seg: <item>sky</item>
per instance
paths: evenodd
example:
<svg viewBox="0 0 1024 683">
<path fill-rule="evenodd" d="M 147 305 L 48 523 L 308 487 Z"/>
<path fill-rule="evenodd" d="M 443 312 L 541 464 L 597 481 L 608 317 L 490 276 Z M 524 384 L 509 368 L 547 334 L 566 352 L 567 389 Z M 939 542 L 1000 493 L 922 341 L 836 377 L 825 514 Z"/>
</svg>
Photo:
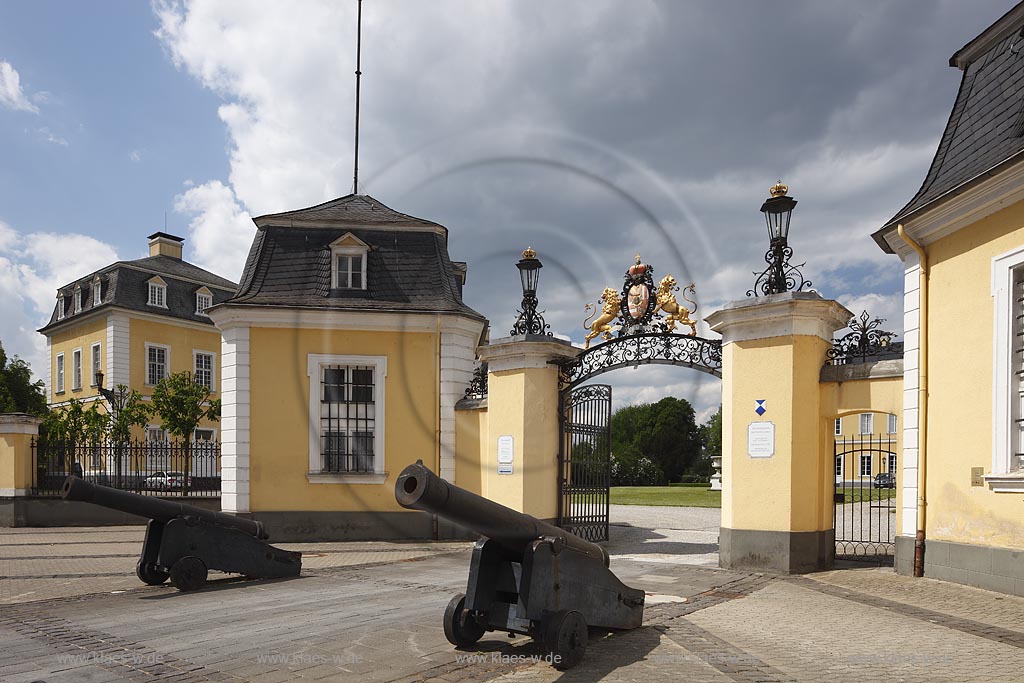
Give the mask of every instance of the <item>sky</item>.
<svg viewBox="0 0 1024 683">
<path fill-rule="evenodd" d="M 1013 6 L 1009 0 L 722 1 L 472 0 L 364 0 L 359 190 L 400 211 L 446 225 L 452 259 L 469 262 L 465 301 L 490 319 L 492 339 L 507 334 L 522 296 L 515 261 L 529 244 L 544 264 L 537 296 L 555 335 L 581 342 L 585 309 L 607 286 L 621 288 L 623 273 L 638 252 L 656 271 L 696 285 L 699 318 L 746 294 L 763 266 L 768 237 L 759 207 L 779 178 L 798 201 L 789 238 L 796 262 L 821 295 L 886 320 L 885 329 L 902 332 L 902 272 L 898 258 L 883 253 L 869 237 L 919 189 L 959 88 L 960 72 L 948 66 L 948 57 Z M 46 339 L 34 331 L 50 318 L 58 287 L 114 261 L 148 255 L 146 236 L 161 229 L 185 237 L 185 258 L 222 276 L 237 280 L 255 231 L 250 217 L 314 205 L 352 192 L 356 0 L 139 2 L 126 0 L 88 2 L 0 2 L 0 342 L 45 377 Z M 685 368 L 649 366 L 606 374 L 618 406 L 673 395 L 692 401 L 703 419 L 718 406 L 720 381 Z"/>
</svg>

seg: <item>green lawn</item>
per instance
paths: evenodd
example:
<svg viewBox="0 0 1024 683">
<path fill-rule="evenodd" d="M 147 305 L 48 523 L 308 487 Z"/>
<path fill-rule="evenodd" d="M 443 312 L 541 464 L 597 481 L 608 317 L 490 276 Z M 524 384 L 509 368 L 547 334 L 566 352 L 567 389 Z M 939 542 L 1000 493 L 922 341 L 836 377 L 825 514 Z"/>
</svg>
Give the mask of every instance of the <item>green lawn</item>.
<svg viewBox="0 0 1024 683">
<path fill-rule="evenodd" d="M 701 487 L 681 486 L 642 487 L 611 487 L 610 492 L 610 503 L 615 504 L 665 506 L 681 506 L 717 508 L 721 507 L 721 491 L 710 491 L 706 484 Z"/>
<path fill-rule="evenodd" d="M 836 487 L 836 494 L 840 494 L 844 495 L 844 503 L 851 503 L 869 501 L 877 501 L 888 500 L 896 497 L 896 493 L 895 489 L 879 489 L 852 487 L 844 489 L 841 487 Z"/>
</svg>

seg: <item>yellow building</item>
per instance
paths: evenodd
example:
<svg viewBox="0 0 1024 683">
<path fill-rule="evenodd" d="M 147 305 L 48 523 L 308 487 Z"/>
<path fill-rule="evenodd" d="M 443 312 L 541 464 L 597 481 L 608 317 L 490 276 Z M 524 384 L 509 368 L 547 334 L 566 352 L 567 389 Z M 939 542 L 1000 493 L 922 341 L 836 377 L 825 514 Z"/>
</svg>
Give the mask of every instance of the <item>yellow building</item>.
<svg viewBox="0 0 1024 683">
<path fill-rule="evenodd" d="M 1024 7 L 1021 3 L 953 55 L 949 64 L 963 72 L 961 87 L 939 147 L 921 188 L 905 207 L 872 236 L 884 251 L 899 255 L 905 270 L 905 349 L 903 431 L 905 443 L 901 483 L 901 530 L 896 549 L 896 570 L 1024 595 L 1024 507 L 1024 363 L 1024 108 L 1024 62 L 1019 54 L 1024 26 Z"/>
<path fill-rule="evenodd" d="M 394 498 L 394 480 L 404 467 L 420 459 L 448 481 L 455 476 L 455 405 L 468 385 L 486 320 L 461 301 L 467 266 L 449 259 L 446 227 L 400 213 L 365 195 L 349 195 L 314 207 L 255 218 L 257 231 L 236 296 L 208 310 L 222 337 L 222 510 L 247 514 L 264 522 L 278 540 L 431 537 L 431 516 L 400 509 Z"/>
<path fill-rule="evenodd" d="M 149 236 L 149 257 L 117 262 L 59 288 L 51 320 L 38 331 L 46 336 L 50 364 L 46 383 L 50 408 L 60 408 L 74 398 L 84 402 L 104 401 L 95 382 L 99 371 L 107 388 L 123 385 L 140 392 L 147 401 L 160 378 L 187 370 L 219 396 L 220 376 L 220 335 L 206 311 L 209 307 L 227 300 L 234 292 L 237 284 L 182 260 L 183 238 L 159 232 Z M 144 431 L 139 429 L 135 436 L 153 442 L 165 442 L 169 438 L 156 415 Z M 196 435 L 197 440 L 217 440 L 217 425 L 202 424 Z M 109 470 L 109 462 L 82 463 L 86 470 Z M 159 469 L 158 463 L 134 463 L 132 468 Z"/>
</svg>

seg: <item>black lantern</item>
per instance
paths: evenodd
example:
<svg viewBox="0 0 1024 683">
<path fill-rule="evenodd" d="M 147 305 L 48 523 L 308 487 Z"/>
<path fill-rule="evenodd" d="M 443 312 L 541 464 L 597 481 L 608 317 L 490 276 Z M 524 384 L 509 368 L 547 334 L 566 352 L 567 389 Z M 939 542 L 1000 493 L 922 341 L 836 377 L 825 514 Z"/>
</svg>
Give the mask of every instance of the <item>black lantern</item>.
<svg viewBox="0 0 1024 683">
<path fill-rule="evenodd" d="M 522 310 L 518 312 L 518 316 L 510 335 L 541 334 L 547 333 L 550 337 L 552 333 L 547 331 L 550 327 L 537 310 L 538 300 L 536 296 L 540 270 L 543 266 L 531 246 L 522 252 L 522 257 L 516 265 L 520 272 L 521 283 L 523 293 Z"/>
<path fill-rule="evenodd" d="M 764 215 L 769 235 L 769 249 L 764 257 L 769 266 L 758 276 L 753 289 L 747 291 L 748 296 L 770 295 L 790 291 L 800 291 L 811 286 L 811 282 L 804 280 L 799 268 L 806 264 L 794 266 L 789 263 L 789 259 L 792 255 L 792 248 L 787 244 L 792 213 L 798 201 L 787 195 L 789 188 L 780 181 L 770 189 L 770 198 L 763 203 L 760 210 Z"/>
</svg>

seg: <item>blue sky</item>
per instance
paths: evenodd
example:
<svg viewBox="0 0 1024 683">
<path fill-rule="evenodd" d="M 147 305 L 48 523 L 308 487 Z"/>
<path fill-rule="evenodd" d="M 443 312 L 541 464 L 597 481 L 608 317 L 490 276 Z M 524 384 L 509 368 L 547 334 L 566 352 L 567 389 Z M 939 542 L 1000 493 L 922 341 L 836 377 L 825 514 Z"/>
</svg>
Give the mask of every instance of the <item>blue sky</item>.
<svg viewBox="0 0 1024 683">
<path fill-rule="evenodd" d="M 702 317 L 729 300 L 743 298 L 762 262 L 766 239 L 758 208 L 775 180 L 782 177 L 800 203 L 792 221 L 795 258 L 822 294 L 889 319 L 888 329 L 902 329 L 900 262 L 878 250 L 868 236 L 913 196 L 927 170 L 960 81 L 947 57 L 1014 5 L 1006 0 L 866 0 L 856 3 L 804 1 L 570 2 L 445 0 L 435 3 L 365 0 L 361 189 L 396 209 L 446 224 L 453 258 L 470 262 L 466 300 L 491 319 L 494 337 L 509 329 L 520 295 L 514 261 L 529 243 L 545 262 L 539 298 L 555 331 L 580 342 L 584 304 L 620 280 L 637 250 L 661 273 L 696 282 Z M 0 341 L 39 369 L 45 361 L 45 340 L 33 331 L 48 318 L 57 287 L 113 260 L 143 256 L 147 234 L 164 229 L 186 237 L 186 258 L 229 278 L 238 277 L 254 231 L 250 216 L 313 205 L 351 192 L 355 1 L 276 2 L 195 0 L 188 2 L 0 2 Z M 717 404 L 718 383 L 692 372 L 658 367 L 612 374 L 618 404 L 673 394 L 689 397 L 705 413 Z"/>
</svg>

